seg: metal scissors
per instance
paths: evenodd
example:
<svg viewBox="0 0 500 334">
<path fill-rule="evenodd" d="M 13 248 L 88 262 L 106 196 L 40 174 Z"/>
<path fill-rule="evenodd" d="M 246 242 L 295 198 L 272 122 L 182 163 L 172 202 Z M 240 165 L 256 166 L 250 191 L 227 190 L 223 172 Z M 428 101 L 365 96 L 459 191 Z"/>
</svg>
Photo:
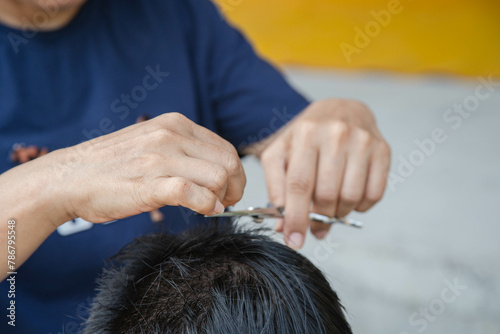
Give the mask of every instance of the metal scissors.
<svg viewBox="0 0 500 334">
<path fill-rule="evenodd" d="M 285 214 L 284 207 L 269 206 L 264 208 L 257 208 L 251 207 L 246 210 L 225 211 L 226 212 L 210 216 L 205 215 L 205 217 L 235 217 L 248 216 L 252 218 L 255 223 L 260 223 L 266 218 L 283 218 Z M 363 228 L 363 223 L 352 219 L 342 218 L 338 218 L 330 217 L 312 212 L 309 212 L 309 218 L 310 220 L 319 222 L 327 224 L 332 224 L 339 223 L 350 226 L 358 228 Z"/>
</svg>

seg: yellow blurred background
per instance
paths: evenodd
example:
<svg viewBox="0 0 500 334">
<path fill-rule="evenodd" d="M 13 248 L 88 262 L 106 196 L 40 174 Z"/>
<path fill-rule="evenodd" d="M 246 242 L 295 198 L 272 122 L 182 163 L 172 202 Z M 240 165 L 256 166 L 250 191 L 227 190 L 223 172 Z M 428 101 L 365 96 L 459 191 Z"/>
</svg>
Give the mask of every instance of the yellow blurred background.
<svg viewBox="0 0 500 334">
<path fill-rule="evenodd" d="M 387 70 L 405 72 L 445 73 L 471 76 L 486 75 L 500 76 L 500 0 L 441 0 L 437 1 L 407 0 L 267 0 L 215 0 L 232 23 L 241 28 L 252 41 L 261 54 L 279 64 L 305 65 L 338 68 Z"/>
</svg>

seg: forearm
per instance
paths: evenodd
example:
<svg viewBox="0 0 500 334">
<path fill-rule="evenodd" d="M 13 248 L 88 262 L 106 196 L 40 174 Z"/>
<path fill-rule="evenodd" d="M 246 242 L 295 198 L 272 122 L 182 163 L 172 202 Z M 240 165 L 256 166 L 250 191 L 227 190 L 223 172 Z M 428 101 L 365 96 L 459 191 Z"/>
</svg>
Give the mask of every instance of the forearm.
<svg viewBox="0 0 500 334">
<path fill-rule="evenodd" d="M 61 151 L 56 151 L 48 155 L 16 167 L 0 175 L 0 277 L 3 281 L 8 272 L 16 271 L 58 226 L 71 218 L 62 208 L 60 192 L 60 185 L 61 165 L 57 162 L 62 153 Z"/>
</svg>

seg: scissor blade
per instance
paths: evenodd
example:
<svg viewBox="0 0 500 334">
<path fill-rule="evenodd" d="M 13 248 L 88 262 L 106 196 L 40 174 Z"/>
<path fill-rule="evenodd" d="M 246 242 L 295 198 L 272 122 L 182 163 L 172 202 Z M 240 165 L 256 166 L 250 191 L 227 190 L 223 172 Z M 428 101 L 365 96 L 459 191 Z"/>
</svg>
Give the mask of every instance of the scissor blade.
<svg viewBox="0 0 500 334">
<path fill-rule="evenodd" d="M 229 211 L 218 214 L 212 215 L 205 215 L 205 217 L 224 217 L 243 216 L 247 216 L 252 215 L 251 211 L 247 210 L 242 210 L 244 211 Z"/>
<path fill-rule="evenodd" d="M 225 217 L 244 216 L 248 216 L 262 218 L 282 218 L 283 215 L 280 209 L 275 207 L 270 207 L 266 208 L 250 208 L 247 210 L 243 210 L 229 211 L 222 213 L 214 215 L 209 216 L 205 215 L 205 217 Z"/>
<path fill-rule="evenodd" d="M 250 208 L 246 210 L 227 211 L 223 213 L 210 216 L 205 215 L 205 217 L 239 217 L 248 216 L 253 218 L 255 222 L 260 222 L 266 218 L 283 218 L 285 213 L 283 207 L 277 207 L 272 206 L 264 208 Z M 355 220 L 344 218 L 346 217 L 338 218 L 334 218 L 319 214 L 310 212 L 309 215 L 309 219 L 315 221 L 321 222 L 327 224 L 332 224 L 339 223 L 350 226 L 358 228 L 363 228 L 363 223 Z"/>
</svg>

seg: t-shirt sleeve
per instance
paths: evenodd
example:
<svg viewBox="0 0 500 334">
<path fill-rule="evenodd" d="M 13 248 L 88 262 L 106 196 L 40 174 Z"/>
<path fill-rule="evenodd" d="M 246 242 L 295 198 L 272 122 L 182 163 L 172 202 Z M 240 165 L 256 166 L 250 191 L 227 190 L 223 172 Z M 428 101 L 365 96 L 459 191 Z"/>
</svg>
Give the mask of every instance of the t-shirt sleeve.
<svg viewBox="0 0 500 334">
<path fill-rule="evenodd" d="M 197 10 L 203 10 L 203 15 L 197 26 L 198 40 L 202 45 L 203 60 L 208 84 L 208 93 L 212 109 L 215 114 L 217 133 L 229 141 L 239 150 L 248 145 L 263 139 L 271 134 L 289 121 L 309 104 L 305 98 L 290 86 L 279 72 L 272 66 L 257 55 L 250 44 L 241 33 L 230 25 L 217 9 L 214 4 L 207 0 L 197 0 L 197 4 L 203 7 Z"/>
</svg>

